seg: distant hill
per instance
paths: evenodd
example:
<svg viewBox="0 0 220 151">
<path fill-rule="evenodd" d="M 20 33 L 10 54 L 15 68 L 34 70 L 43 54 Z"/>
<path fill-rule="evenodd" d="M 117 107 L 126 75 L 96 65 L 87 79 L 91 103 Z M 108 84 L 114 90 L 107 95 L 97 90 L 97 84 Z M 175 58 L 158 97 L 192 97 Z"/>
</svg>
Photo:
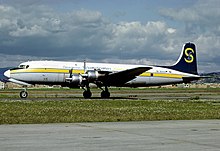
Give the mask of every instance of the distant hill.
<svg viewBox="0 0 220 151">
<path fill-rule="evenodd" d="M 220 72 L 214 72 L 210 73 L 205 73 L 200 75 L 203 76 L 207 76 L 212 78 L 207 78 L 199 80 L 197 83 L 220 83 Z"/>
</svg>

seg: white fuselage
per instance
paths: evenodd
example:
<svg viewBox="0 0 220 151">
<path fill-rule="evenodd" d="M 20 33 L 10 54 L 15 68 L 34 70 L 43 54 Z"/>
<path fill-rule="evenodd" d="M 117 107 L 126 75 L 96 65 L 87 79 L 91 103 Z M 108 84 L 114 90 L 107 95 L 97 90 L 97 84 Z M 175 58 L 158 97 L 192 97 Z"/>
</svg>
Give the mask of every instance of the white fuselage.
<svg viewBox="0 0 220 151">
<path fill-rule="evenodd" d="M 22 82 L 32 84 L 60 84 L 62 85 L 66 83 L 66 79 L 70 76 L 70 69 L 73 74 L 84 74 L 84 72 L 90 70 L 105 71 L 113 73 L 129 69 L 140 67 L 151 67 L 151 69 L 143 73 L 132 80 L 125 83 L 123 86 L 128 87 L 143 87 L 157 85 L 161 85 L 181 83 L 183 82 L 183 77 L 187 77 L 198 76 L 196 75 L 190 74 L 162 67 L 151 66 L 139 65 L 117 64 L 97 63 L 72 62 L 53 61 L 31 61 L 27 62 L 19 64 L 19 69 L 11 70 L 10 73 L 6 73 L 9 77 Z"/>
</svg>

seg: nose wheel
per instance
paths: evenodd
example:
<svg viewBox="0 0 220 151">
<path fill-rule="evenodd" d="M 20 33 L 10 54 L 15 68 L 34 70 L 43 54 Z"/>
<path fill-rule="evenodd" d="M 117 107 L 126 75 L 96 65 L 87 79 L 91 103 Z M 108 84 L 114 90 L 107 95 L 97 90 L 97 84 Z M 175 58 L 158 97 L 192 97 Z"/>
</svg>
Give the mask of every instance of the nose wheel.
<svg viewBox="0 0 220 151">
<path fill-rule="evenodd" d="M 20 98 L 27 98 L 28 96 L 28 92 L 26 90 L 22 90 L 20 93 Z"/>
</svg>

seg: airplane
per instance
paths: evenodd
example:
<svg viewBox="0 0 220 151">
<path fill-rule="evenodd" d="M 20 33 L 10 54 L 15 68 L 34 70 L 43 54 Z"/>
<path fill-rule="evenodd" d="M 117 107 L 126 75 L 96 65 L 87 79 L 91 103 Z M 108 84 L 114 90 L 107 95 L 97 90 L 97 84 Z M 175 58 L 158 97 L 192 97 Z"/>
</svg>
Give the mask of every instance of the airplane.
<svg viewBox="0 0 220 151">
<path fill-rule="evenodd" d="M 4 72 L 4 76 L 7 77 L 7 81 L 8 81 L 22 85 L 26 87 L 32 85 L 38 84 L 49 85 L 60 85 L 63 87 L 76 88 L 80 88 L 84 89 L 83 94 L 84 98 L 91 98 L 92 94 L 89 83 L 92 83 L 102 90 L 101 94 L 101 98 L 110 98 L 110 93 L 108 87 L 112 86 L 119 87 L 144 87 L 165 85 L 183 83 L 189 83 L 192 81 L 202 78 L 198 75 L 197 68 L 196 48 L 195 44 L 189 42 L 184 44 L 179 58 L 176 63 L 171 66 L 151 66 L 141 65 L 119 64 L 98 63 L 78 62 L 49 61 L 30 61 L 21 63 L 18 67 L 10 69 Z M 28 93 L 26 88 L 20 92 L 20 98 L 28 98 Z"/>
</svg>

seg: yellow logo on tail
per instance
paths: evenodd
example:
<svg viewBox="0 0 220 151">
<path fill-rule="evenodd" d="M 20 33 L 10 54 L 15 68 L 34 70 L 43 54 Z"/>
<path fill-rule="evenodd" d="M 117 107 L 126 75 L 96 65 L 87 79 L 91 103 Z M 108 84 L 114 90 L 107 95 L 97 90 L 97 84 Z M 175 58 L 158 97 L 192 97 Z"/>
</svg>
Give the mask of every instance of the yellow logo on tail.
<svg viewBox="0 0 220 151">
<path fill-rule="evenodd" d="M 183 59 L 188 63 L 192 63 L 194 60 L 193 53 L 194 55 L 194 50 L 191 48 L 186 48 L 185 51 L 186 58 Z"/>
</svg>

